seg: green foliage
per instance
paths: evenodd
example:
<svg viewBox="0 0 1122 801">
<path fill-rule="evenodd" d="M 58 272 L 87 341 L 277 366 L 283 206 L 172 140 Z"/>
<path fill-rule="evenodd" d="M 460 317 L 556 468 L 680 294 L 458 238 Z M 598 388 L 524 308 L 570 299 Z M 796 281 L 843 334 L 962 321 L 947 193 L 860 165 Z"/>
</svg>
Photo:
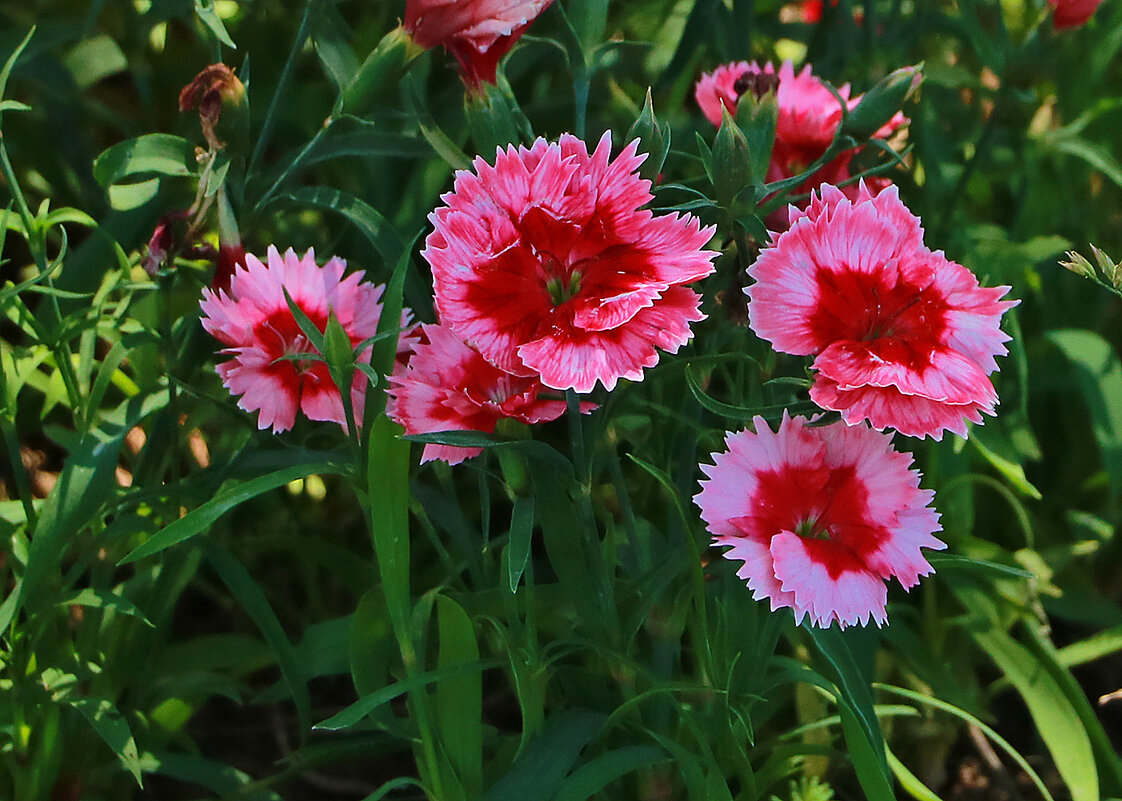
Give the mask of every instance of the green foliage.
<svg viewBox="0 0 1122 801">
<path fill-rule="evenodd" d="M 798 2 L 557 0 L 501 62 L 497 84 L 468 97 L 444 50 L 422 51 L 402 28 L 403 3 L 196 2 L 37 4 L 0 9 L 0 438 L 0 798 L 301 798 L 300 777 L 360 776 L 366 798 L 759 801 L 954 797 L 959 761 L 977 751 L 1001 762 L 992 779 L 1023 784 L 1045 799 L 1122 797 L 1120 743 L 1089 700 L 1115 691 L 1122 613 L 1116 576 L 1122 488 L 1122 375 L 1118 305 L 1122 171 L 1117 150 L 1122 6 L 1105 4 L 1084 28 L 1054 32 L 1043 2 L 822 3 L 822 22 L 804 22 Z M 890 589 L 890 627 L 818 631 L 756 600 L 715 548 L 691 504 L 703 462 L 728 428 L 816 410 L 801 363 L 775 354 L 744 326 L 744 272 L 814 171 L 853 146 L 852 176 L 890 178 L 925 223 L 925 241 L 1022 301 L 1006 319 L 1010 353 L 995 376 L 1002 412 L 963 440 L 906 441 L 936 498 L 948 547 L 912 595 Z M 707 315 L 689 345 L 634 382 L 590 395 L 600 409 L 537 427 L 405 436 L 384 412 L 406 307 L 416 321 L 434 321 L 430 278 L 417 244 L 455 172 L 500 147 L 571 131 L 591 141 L 613 130 L 615 150 L 637 138 L 656 213 L 691 213 L 716 229 L 717 273 L 701 285 Z M 215 343 L 199 326 L 199 293 L 210 281 L 222 205 L 254 254 L 271 244 L 339 255 L 385 288 L 377 336 L 353 344 L 333 312 L 321 331 L 290 298 L 290 309 L 311 344 L 339 386 L 361 370 L 371 388 L 345 429 L 303 421 L 280 437 L 259 431 L 215 376 Z M 775 92 L 748 93 L 715 129 L 691 99 L 698 74 L 729 61 L 794 59 L 857 96 L 827 153 L 795 176 L 768 176 L 779 112 Z M 246 95 L 219 122 L 217 147 L 175 99 L 192 76 L 219 60 L 236 67 Z M 483 455 L 455 468 L 416 461 L 425 443 L 480 447 Z M 906 138 L 868 141 L 898 111 L 911 118 Z M 221 735 L 243 721 L 266 736 L 251 747 Z M 172 236 L 164 259 L 154 236 L 163 224 Z"/>
</svg>

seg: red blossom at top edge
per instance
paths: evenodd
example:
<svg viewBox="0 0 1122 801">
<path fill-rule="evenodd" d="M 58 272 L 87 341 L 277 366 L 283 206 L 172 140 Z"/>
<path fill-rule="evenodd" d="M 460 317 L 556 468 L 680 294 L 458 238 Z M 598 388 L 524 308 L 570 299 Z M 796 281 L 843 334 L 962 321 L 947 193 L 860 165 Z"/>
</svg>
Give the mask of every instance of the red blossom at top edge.
<svg viewBox="0 0 1122 801">
<path fill-rule="evenodd" d="M 434 227 L 422 253 L 432 267 L 435 299 L 441 320 L 500 369 L 522 376 L 538 376 L 547 387 L 588 392 L 599 382 L 611 390 L 620 378 L 640 381 L 644 369 L 658 362 L 658 349 L 674 352 L 691 337 L 690 323 L 702 319 L 699 295 L 684 285 L 711 274 L 716 253 L 702 249 L 714 233 L 690 215 L 654 215 L 643 207 L 652 199 L 649 182 L 638 175 L 637 141 L 628 145 L 614 160 L 610 160 L 611 138 L 606 132 L 591 156 L 582 140 L 564 134 L 556 145 L 539 138 L 532 146 L 499 150 L 493 166 L 477 157 L 473 171 L 458 171 L 453 191 L 441 197 L 446 204 L 429 215 Z"/>
<path fill-rule="evenodd" d="M 694 499 L 716 545 L 729 546 L 724 558 L 744 562 L 736 575 L 745 580 L 755 599 L 769 598 L 771 608 L 792 607 L 797 623 L 808 617 L 811 624 L 821 627 L 886 623 L 887 580 L 894 578 L 907 590 L 933 570 L 920 549 L 942 549 L 946 545 L 932 535 L 940 530 L 938 513 L 928 506 L 935 493 L 919 488 L 919 473 L 911 468 L 911 455 L 893 450 L 891 436 L 841 422 L 812 428 L 805 418 L 785 415 L 774 434 L 762 417 L 755 418 L 754 430 L 727 435 L 725 452 L 711 454 L 715 464 L 700 466 L 707 477 Z"/>
<path fill-rule="evenodd" d="M 470 91 L 478 91 L 482 82 L 495 83 L 497 64 L 534 20 L 551 4 L 553 0 L 407 0 L 403 26 L 418 46 L 428 49 L 441 45 L 457 59 L 465 83 Z"/>
<path fill-rule="evenodd" d="M 1048 0 L 1054 8 L 1053 17 L 1053 25 L 1056 30 L 1060 30 L 1072 27 L 1083 26 L 1094 14 L 1103 0 Z"/>
<path fill-rule="evenodd" d="M 1010 287 L 982 288 L 970 270 L 923 246 L 920 220 L 903 205 L 894 186 L 874 197 L 861 185 L 857 200 L 850 200 L 838 188 L 824 185 L 805 211 L 790 208 L 791 227 L 764 250 L 748 271 L 755 284 L 748 289 L 750 327 L 782 353 L 817 356 L 813 365 L 817 373 L 810 397 L 823 408 L 839 411 L 851 426 L 867 419 L 875 429 L 893 428 L 909 436 L 941 438 L 946 429 L 966 437 L 966 422 L 982 423 L 982 413 L 993 415 L 998 397 L 988 376 L 998 368 L 994 357 L 1008 353 L 1003 343 L 1010 339 L 999 328 L 1001 315 L 1018 302 L 1000 300 Z"/>
</svg>

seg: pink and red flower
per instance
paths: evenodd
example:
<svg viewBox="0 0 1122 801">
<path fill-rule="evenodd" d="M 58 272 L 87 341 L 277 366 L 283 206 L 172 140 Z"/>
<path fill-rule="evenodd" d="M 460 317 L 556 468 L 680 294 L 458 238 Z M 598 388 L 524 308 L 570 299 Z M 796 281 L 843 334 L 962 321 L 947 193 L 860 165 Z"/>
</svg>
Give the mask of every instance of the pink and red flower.
<svg viewBox="0 0 1122 801">
<path fill-rule="evenodd" d="M 1058 30 L 1084 25 L 1095 13 L 1102 0 L 1048 0 L 1054 8 L 1053 17 L 1053 27 Z"/>
<path fill-rule="evenodd" d="M 498 63 L 535 19 L 551 4 L 553 0 L 407 0 L 403 26 L 417 45 L 425 49 L 442 46 L 457 59 L 465 83 L 471 91 L 478 91 L 481 82 L 495 83 Z"/>
<path fill-rule="evenodd" d="M 714 232 L 689 215 L 655 215 L 641 207 L 651 201 L 650 182 L 638 176 L 637 141 L 610 160 L 611 140 L 607 132 L 590 156 L 583 141 L 565 134 L 556 145 L 539 138 L 530 148 L 498 150 L 494 166 L 477 157 L 473 172 L 458 171 L 453 190 L 429 219 L 435 224 L 423 254 L 432 267 L 435 299 L 441 320 L 496 367 L 518 376 L 537 377 L 549 388 L 590 392 L 598 381 L 611 390 L 620 378 L 641 380 L 643 369 L 658 363 L 658 349 L 674 352 L 692 336 L 689 323 L 703 319 L 699 295 L 684 285 L 712 273 L 715 253 L 703 249 Z"/>
<path fill-rule="evenodd" d="M 754 420 L 755 433 L 746 430 L 726 436 L 726 452 L 712 454 L 714 465 L 700 465 L 707 478 L 695 499 L 715 544 L 730 547 L 723 556 L 744 563 L 737 572 L 757 599 L 769 598 L 772 610 L 791 606 L 799 623 L 807 616 L 813 625 L 824 627 L 886 622 L 887 580 L 895 577 L 906 590 L 933 571 L 920 549 L 943 549 L 945 544 L 932 535 L 941 530 L 938 513 L 928 506 L 935 493 L 919 488 L 919 473 L 911 468 L 912 456 L 893 450 L 891 436 L 841 422 L 813 428 L 803 417 L 789 418 L 786 413 L 776 433 L 759 416 Z"/>
<path fill-rule="evenodd" d="M 286 301 L 285 291 L 321 332 L 325 330 L 329 313 L 333 313 L 355 346 L 376 334 L 382 307 L 380 299 L 385 287 L 364 282 L 360 271 L 344 277 L 345 261 L 336 257 L 319 267 L 311 248 L 300 258 L 290 248 L 283 256 L 271 245 L 264 263 L 252 254 L 246 254 L 244 267 L 236 270 L 230 282 L 229 292 L 204 289 L 201 303 L 203 327 L 227 347 L 222 352 L 234 358 L 216 367 L 228 391 L 239 397 L 238 406 L 247 412 L 259 411 L 258 428 L 280 432 L 291 429 L 300 410 L 310 419 L 346 424 L 341 395 L 322 359 L 290 357 L 320 356 L 301 330 Z M 350 389 L 355 414 L 360 417 L 368 380 L 358 369 Z M 399 351 L 412 347 L 408 335 L 400 340 Z M 367 347 L 359 355 L 359 360 L 369 362 L 371 350 Z M 409 312 L 402 312 L 402 328 L 409 324 Z"/>
<path fill-rule="evenodd" d="M 921 221 L 903 205 L 894 186 L 873 197 L 862 184 L 857 200 L 851 200 L 835 187 L 824 185 L 805 211 L 790 209 L 790 229 L 763 251 L 748 273 L 756 282 L 748 290 L 751 329 L 782 353 L 817 356 L 813 366 L 817 371 L 810 397 L 823 408 L 839 411 L 849 425 L 867 419 L 875 429 L 893 428 L 909 436 L 941 438 L 945 429 L 966 437 L 966 420 L 981 424 L 983 412 L 993 416 L 998 397 L 988 376 L 998 368 L 994 357 L 1008 353 L 1003 343 L 1011 339 L 1000 330 L 1000 317 L 1017 302 L 1000 300 L 1010 287 L 982 288 L 970 270 L 923 246 Z"/>
<path fill-rule="evenodd" d="M 550 391 L 535 378 L 515 376 L 492 365 L 445 326 L 422 325 L 420 344 L 416 346 L 405 370 L 392 376 L 388 414 L 403 426 L 408 435 L 448 431 L 475 431 L 492 433 L 500 419 L 511 418 L 529 424 L 555 420 L 566 411 L 566 401 L 555 391 Z M 421 462 L 439 459 L 454 465 L 479 454 L 481 448 L 426 443 Z M 594 407 L 590 404 L 582 404 L 584 412 Z"/>
<path fill-rule="evenodd" d="M 722 123 L 721 105 L 735 116 L 740 97 L 774 75 L 777 79 L 776 100 L 778 111 L 773 149 L 766 178 L 769 183 L 800 175 L 827 151 L 842 121 L 842 107 L 837 98 L 812 72 L 809 64 L 796 74 L 792 62 L 786 60 L 777 72 L 769 62 L 761 67 L 755 62 L 740 62 L 719 67 L 712 73 L 704 74 L 695 87 L 695 97 L 707 119 L 717 127 Z M 808 192 L 822 183 L 839 184 L 851 178 L 850 162 L 859 149 L 850 149 L 840 153 L 813 173 L 795 189 L 795 193 Z M 898 113 L 873 135 L 883 140 L 908 123 L 907 118 Z M 850 97 L 851 89 L 847 83 L 836 90 L 849 111 L 856 108 L 862 96 Z M 886 178 L 873 178 L 868 185 L 878 190 L 891 184 Z M 767 223 L 775 228 L 784 228 L 782 214 L 770 216 Z M 856 198 L 857 187 L 851 184 L 842 189 L 848 197 Z"/>
</svg>

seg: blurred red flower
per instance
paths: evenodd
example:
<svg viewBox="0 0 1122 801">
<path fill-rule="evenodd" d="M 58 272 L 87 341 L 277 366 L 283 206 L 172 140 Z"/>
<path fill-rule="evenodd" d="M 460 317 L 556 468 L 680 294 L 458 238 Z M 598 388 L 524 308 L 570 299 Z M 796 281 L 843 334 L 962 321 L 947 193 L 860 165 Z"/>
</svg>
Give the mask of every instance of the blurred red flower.
<svg viewBox="0 0 1122 801">
<path fill-rule="evenodd" d="M 1058 30 L 1073 27 L 1081 26 L 1087 22 L 1101 4 L 1102 0 L 1048 0 L 1054 8 L 1053 19 L 1054 28 Z"/>
<path fill-rule="evenodd" d="M 845 102 L 847 110 L 855 109 L 863 96 L 850 97 L 851 89 L 849 83 L 837 88 L 837 98 L 813 72 L 808 64 L 797 74 L 791 61 L 786 61 L 777 72 L 770 62 L 761 66 L 755 62 L 740 62 L 720 66 L 711 73 L 703 74 L 695 88 L 695 97 L 707 119 L 717 127 L 722 123 L 721 105 L 735 116 L 740 98 L 749 90 L 759 96 L 775 81 L 778 111 L 774 143 L 766 180 L 772 182 L 799 175 L 826 153 L 842 121 L 842 109 L 838 96 Z M 807 193 L 823 183 L 840 184 L 851 178 L 850 163 L 858 148 L 842 151 L 814 172 L 794 190 L 794 194 Z M 909 122 L 900 112 L 873 134 L 875 138 L 886 139 Z M 768 217 L 767 223 L 774 230 L 785 230 L 786 222 L 782 211 Z M 877 176 L 866 181 L 877 192 L 892 182 Z M 841 189 L 850 198 L 856 198 L 857 187 L 851 183 Z"/>
</svg>

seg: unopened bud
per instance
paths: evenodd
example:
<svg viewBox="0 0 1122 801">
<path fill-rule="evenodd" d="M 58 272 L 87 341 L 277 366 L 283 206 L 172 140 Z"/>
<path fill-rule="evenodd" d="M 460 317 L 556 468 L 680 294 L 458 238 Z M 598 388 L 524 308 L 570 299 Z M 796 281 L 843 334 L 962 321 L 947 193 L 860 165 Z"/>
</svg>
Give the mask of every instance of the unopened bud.
<svg viewBox="0 0 1122 801">
<path fill-rule="evenodd" d="M 893 117 L 901 108 L 905 102 L 915 94 L 922 82 L 922 62 L 921 64 L 897 69 L 885 77 L 861 97 L 858 104 L 846 116 L 842 131 L 860 141 L 867 139 L 877 134 Z"/>
<path fill-rule="evenodd" d="M 640 175 L 652 182 L 656 182 L 664 164 L 670 145 L 670 128 L 668 123 L 659 121 L 654 114 L 651 91 L 648 87 L 643 108 L 639 116 L 628 130 L 624 141 L 629 142 L 639 138 L 638 151 L 648 153 L 647 158 L 640 167 Z"/>
<path fill-rule="evenodd" d="M 741 190 L 752 182 L 752 167 L 748 142 L 743 132 L 728 112 L 727 108 L 722 107 L 722 123 L 715 140 L 712 152 L 713 181 L 716 198 L 721 205 L 728 207 Z"/>
<path fill-rule="evenodd" d="M 1078 275 L 1092 279 L 1096 278 L 1096 273 L 1095 269 L 1085 257 L 1075 251 L 1071 251 L 1066 254 L 1070 261 L 1061 261 L 1060 265 Z"/>
</svg>

